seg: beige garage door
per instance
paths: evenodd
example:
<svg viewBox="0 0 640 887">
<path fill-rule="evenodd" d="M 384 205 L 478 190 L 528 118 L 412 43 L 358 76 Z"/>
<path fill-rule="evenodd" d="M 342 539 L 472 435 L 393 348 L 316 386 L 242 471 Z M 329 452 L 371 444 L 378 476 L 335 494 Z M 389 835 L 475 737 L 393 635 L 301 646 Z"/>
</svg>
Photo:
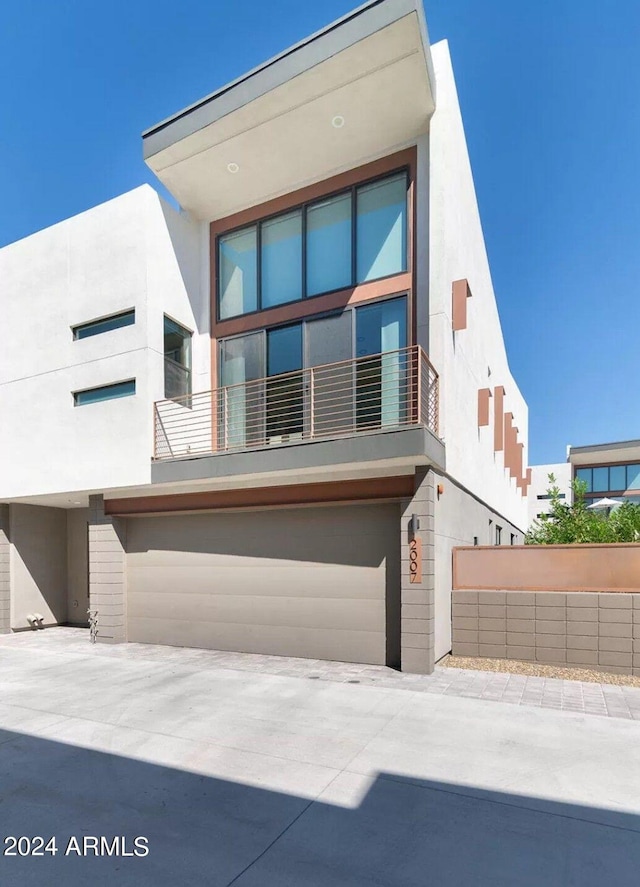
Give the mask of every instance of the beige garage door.
<svg viewBox="0 0 640 887">
<path fill-rule="evenodd" d="M 381 664 L 397 664 L 399 657 L 399 511 L 397 505 L 315 507 L 246 512 L 129 518 L 127 529 L 128 637 L 131 641 Z"/>
</svg>

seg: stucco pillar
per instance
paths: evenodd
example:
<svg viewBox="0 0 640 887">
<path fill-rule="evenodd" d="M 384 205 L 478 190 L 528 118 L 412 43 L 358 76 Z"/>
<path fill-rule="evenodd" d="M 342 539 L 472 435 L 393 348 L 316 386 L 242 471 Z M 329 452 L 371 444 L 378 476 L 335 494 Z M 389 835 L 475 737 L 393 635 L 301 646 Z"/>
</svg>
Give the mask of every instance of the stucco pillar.
<svg viewBox="0 0 640 887">
<path fill-rule="evenodd" d="M 0 634 L 5 634 L 10 632 L 10 553 L 9 530 L 9 505 L 0 505 Z"/>
<path fill-rule="evenodd" d="M 89 595 L 91 611 L 97 612 L 97 641 L 104 643 L 118 643 L 126 641 L 126 585 L 125 562 L 125 540 L 126 524 L 118 519 L 105 515 L 103 497 L 98 495 L 89 497 Z"/>
<path fill-rule="evenodd" d="M 401 670 L 412 673 L 431 674 L 434 668 L 434 565 L 435 561 L 434 540 L 434 511 L 435 479 L 432 471 L 422 468 L 417 470 L 415 492 L 412 500 L 403 500 L 401 511 Z M 411 583 L 410 562 L 410 522 L 414 514 L 420 525 L 415 534 L 421 543 L 421 580 Z"/>
</svg>

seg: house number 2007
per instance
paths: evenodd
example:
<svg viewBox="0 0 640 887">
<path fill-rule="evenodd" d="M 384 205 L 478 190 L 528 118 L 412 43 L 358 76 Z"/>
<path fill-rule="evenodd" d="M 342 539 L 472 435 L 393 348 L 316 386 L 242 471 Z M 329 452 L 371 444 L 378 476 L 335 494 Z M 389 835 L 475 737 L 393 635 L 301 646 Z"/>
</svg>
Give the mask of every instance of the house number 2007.
<svg viewBox="0 0 640 887">
<path fill-rule="evenodd" d="M 414 537 L 409 544 L 409 559 L 410 583 L 417 583 L 422 581 L 422 564 L 421 543 L 421 539 Z"/>
</svg>

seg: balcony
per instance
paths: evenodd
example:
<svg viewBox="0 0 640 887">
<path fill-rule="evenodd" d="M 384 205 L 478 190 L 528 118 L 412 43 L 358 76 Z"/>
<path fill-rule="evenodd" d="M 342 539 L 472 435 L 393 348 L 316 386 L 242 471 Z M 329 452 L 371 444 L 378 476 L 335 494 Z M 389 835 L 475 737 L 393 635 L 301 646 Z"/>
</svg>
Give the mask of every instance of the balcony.
<svg viewBox="0 0 640 887">
<path fill-rule="evenodd" d="M 158 402 L 154 406 L 155 438 L 154 459 L 158 461 L 278 447 L 390 431 L 422 425 L 438 436 L 438 375 L 421 348 L 412 346 L 404 349 L 301 370 Z"/>
</svg>

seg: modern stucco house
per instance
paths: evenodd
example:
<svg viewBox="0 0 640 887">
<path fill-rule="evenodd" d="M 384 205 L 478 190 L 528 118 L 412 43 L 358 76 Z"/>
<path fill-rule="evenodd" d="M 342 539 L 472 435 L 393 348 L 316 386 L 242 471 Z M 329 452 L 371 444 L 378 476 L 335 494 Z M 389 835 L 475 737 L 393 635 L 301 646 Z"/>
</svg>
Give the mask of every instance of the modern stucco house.
<svg viewBox="0 0 640 887">
<path fill-rule="evenodd" d="M 98 614 L 98 641 L 162 643 L 385 664 L 424 673 L 451 648 L 451 550 L 453 545 L 521 543 L 527 523 L 527 406 L 510 372 L 497 310 L 447 43 L 430 46 L 420 0 L 374 0 L 142 135 L 145 161 L 182 207 L 178 212 L 146 185 L 0 250 L 5 328 L 29 330 L 29 338 L 8 337 L 0 361 L 0 503 L 0 627 L 23 630 L 39 615 L 43 625 L 85 622 L 88 605 Z"/>
<path fill-rule="evenodd" d="M 575 446 L 567 446 L 567 460 L 562 463 L 531 466 L 531 486 L 529 492 L 529 523 L 550 509 L 547 491 L 549 486 L 548 475 L 552 473 L 566 503 L 573 504 L 572 480 L 578 479 L 586 483 L 585 500 L 587 505 L 605 497 L 621 502 L 628 501 L 640 505 L 640 440 L 632 440 Z"/>
</svg>

